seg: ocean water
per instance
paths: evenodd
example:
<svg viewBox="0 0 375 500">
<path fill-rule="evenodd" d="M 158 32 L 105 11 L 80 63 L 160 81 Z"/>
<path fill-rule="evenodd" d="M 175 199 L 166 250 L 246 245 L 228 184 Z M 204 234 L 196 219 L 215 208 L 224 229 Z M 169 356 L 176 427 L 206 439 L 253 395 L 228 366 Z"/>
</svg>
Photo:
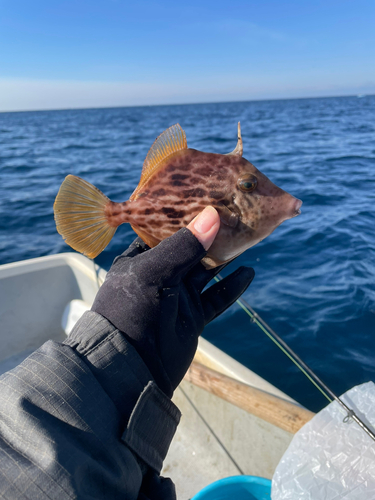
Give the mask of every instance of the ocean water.
<svg viewBox="0 0 375 500">
<path fill-rule="evenodd" d="M 114 201 L 126 201 L 138 183 L 143 161 L 153 141 L 164 129 L 177 122 L 185 129 L 189 146 L 204 151 L 226 153 L 235 148 L 237 123 L 241 121 L 245 156 L 274 182 L 304 202 L 301 216 L 285 222 L 263 242 L 243 254 L 225 270 L 225 274 L 242 265 L 255 267 L 256 277 L 244 297 L 271 326 L 334 391 L 340 394 L 356 384 L 375 379 L 375 96 L 331 98 L 82 110 L 0 113 L 0 264 L 62 252 L 70 251 L 56 231 L 53 216 L 53 202 L 62 180 L 69 173 L 81 176 L 94 184 Z M 322 408 L 327 401 L 296 368 L 248 318 L 239 306 L 235 305 L 206 328 L 203 336 L 312 410 Z M 118 229 L 112 242 L 96 261 L 108 270 L 112 261 L 136 236 L 127 224 Z"/>
</svg>

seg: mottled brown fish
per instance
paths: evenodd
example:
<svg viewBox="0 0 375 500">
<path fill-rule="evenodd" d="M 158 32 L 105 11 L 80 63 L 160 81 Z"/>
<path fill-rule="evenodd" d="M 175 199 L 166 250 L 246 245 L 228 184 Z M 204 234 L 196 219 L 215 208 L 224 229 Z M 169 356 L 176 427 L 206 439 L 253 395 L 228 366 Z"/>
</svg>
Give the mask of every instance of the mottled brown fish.
<svg viewBox="0 0 375 500">
<path fill-rule="evenodd" d="M 184 131 L 176 124 L 165 131 L 156 139 L 145 160 L 139 184 L 128 201 L 118 203 L 110 201 L 102 192 L 86 181 L 73 175 L 68 175 L 61 186 L 54 205 L 55 219 L 58 231 L 70 246 L 91 258 L 95 257 L 108 245 L 118 226 L 125 222 L 130 223 L 135 232 L 152 248 L 181 228 L 187 226 L 192 219 L 207 206 L 211 205 L 218 211 L 221 221 L 220 230 L 204 261 L 205 267 L 214 267 L 231 260 L 266 237 L 285 220 L 299 215 L 302 202 L 276 186 L 253 165 L 242 156 L 243 150 L 240 126 L 238 124 L 238 143 L 233 152 L 226 155 L 202 152 L 188 148 Z"/>
</svg>

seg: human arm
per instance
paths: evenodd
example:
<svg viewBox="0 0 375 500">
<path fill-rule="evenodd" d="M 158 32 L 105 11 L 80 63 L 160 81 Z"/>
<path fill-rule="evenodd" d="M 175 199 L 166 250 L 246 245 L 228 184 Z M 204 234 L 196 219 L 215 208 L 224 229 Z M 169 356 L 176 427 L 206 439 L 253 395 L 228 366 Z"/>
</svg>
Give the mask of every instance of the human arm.
<svg viewBox="0 0 375 500">
<path fill-rule="evenodd" d="M 205 324 L 230 305 L 252 280 L 251 271 L 238 272 L 221 285 L 200 293 L 215 271 L 206 271 L 199 262 L 206 252 L 188 228 L 150 250 L 139 239 L 114 263 L 93 305 L 93 310 L 85 314 L 64 344 L 49 342 L 1 380 L 0 395 L 0 431 L 3 441 L 0 466 L 3 476 L 0 482 L 4 498 L 143 498 L 173 498 L 172 483 L 159 477 L 161 465 L 179 419 L 179 411 L 168 398 L 183 376 L 195 352 L 198 337 Z"/>
</svg>

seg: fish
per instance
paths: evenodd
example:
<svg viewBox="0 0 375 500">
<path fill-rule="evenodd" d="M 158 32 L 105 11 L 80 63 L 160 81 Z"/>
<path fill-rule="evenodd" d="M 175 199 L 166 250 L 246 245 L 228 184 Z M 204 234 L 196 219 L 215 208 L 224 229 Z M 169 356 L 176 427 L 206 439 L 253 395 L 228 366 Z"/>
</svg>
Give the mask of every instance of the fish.
<svg viewBox="0 0 375 500">
<path fill-rule="evenodd" d="M 151 248 L 180 229 L 187 226 L 205 207 L 210 205 L 218 211 L 221 223 L 217 236 L 202 263 L 208 269 L 227 263 L 267 237 L 283 222 L 300 214 L 302 201 L 277 186 L 250 162 L 243 157 L 243 144 L 239 122 L 235 150 L 227 154 L 202 152 L 188 147 L 185 133 L 179 124 L 172 125 L 156 139 L 146 157 L 138 185 L 128 200 L 123 202 L 113 202 L 97 188 L 85 180 L 73 175 L 68 175 L 61 185 L 54 204 L 54 214 L 57 230 L 72 248 L 92 259 L 104 250 L 114 235 L 118 226 L 128 222 L 138 236 Z"/>
</svg>

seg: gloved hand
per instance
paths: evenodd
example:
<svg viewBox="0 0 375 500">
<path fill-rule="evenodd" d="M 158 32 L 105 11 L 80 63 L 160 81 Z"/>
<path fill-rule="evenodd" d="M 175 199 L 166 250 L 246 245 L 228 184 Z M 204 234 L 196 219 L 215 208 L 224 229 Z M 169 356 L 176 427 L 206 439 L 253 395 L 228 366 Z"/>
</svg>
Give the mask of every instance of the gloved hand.
<svg viewBox="0 0 375 500">
<path fill-rule="evenodd" d="M 199 336 L 207 324 L 227 309 L 248 287 L 254 276 L 254 269 L 241 267 L 223 280 L 201 293 L 205 286 L 224 266 L 207 271 L 200 261 L 205 256 L 217 233 L 220 223 L 218 214 L 212 207 L 208 207 L 186 227 L 151 249 L 138 237 L 121 256 L 116 258 L 106 278 L 95 299 L 92 310 L 102 315 L 124 334 L 140 355 L 160 388 L 170 397 L 184 376 L 195 354 Z"/>
</svg>

